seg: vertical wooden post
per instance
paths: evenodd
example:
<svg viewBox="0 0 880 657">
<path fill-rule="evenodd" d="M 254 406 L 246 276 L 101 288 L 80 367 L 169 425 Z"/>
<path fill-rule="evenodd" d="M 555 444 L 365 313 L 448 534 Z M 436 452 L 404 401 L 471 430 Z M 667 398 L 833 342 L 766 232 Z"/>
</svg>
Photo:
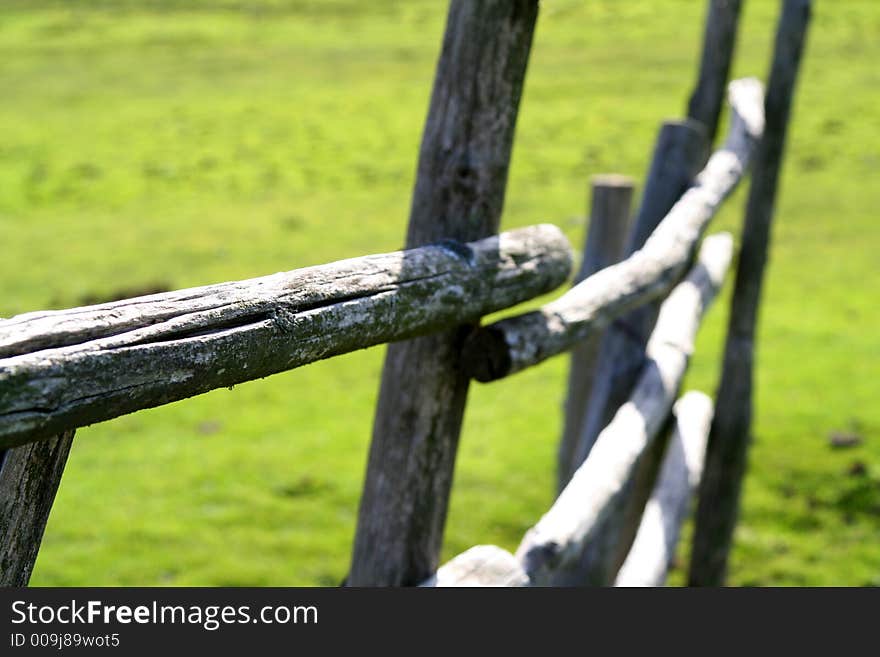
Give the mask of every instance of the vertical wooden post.
<svg viewBox="0 0 880 657">
<path fill-rule="evenodd" d="M 638 308 L 612 323 L 601 341 L 590 397 L 582 423 L 582 429 L 572 465 L 573 471 L 583 463 L 602 429 L 608 425 L 619 407 L 628 399 L 646 359 L 645 348 L 656 321 L 660 305 L 659 301 Z M 643 246 L 646 240 L 695 178 L 707 159 L 708 145 L 705 129 L 701 123 L 691 120 L 665 122 L 660 131 L 647 177 L 641 205 L 630 230 L 624 255 L 628 256 Z M 634 537 L 639 520 L 641 506 L 647 500 L 665 443 L 661 439 L 644 458 L 637 474 L 621 498 L 620 509 L 611 514 L 598 533 L 599 537 L 577 565 L 559 572 L 556 585 L 612 584 L 616 570 L 622 563 L 629 543 Z"/>
<path fill-rule="evenodd" d="M 724 582 L 734 527 L 737 519 L 742 478 L 745 471 L 752 417 L 754 339 L 764 270 L 766 263 L 779 174 L 783 158 L 786 134 L 794 91 L 811 12 L 811 0 L 785 0 L 778 24 L 765 106 L 766 122 L 764 134 L 756 152 L 745 216 L 741 249 L 736 276 L 715 413 L 710 434 L 706 466 L 700 490 L 689 576 L 690 585 L 718 586 Z"/>
<path fill-rule="evenodd" d="M 74 431 L 70 430 L 52 439 L 32 443 L 0 453 L 0 586 L 27 586 L 38 554 L 45 528 L 73 441 Z"/>
<path fill-rule="evenodd" d="M 594 273 L 621 260 L 631 215 L 630 209 L 634 186 L 633 179 L 618 175 L 599 175 L 591 180 L 591 203 L 581 266 L 573 282 L 575 285 Z M 571 351 L 567 395 L 564 411 L 564 426 L 558 453 L 558 492 L 564 488 L 574 471 L 573 461 L 592 384 L 601 339 L 604 331 L 586 339 Z"/>
<path fill-rule="evenodd" d="M 603 339 L 590 399 L 584 419 L 584 430 L 579 444 L 580 450 L 575 456 L 575 468 L 584 461 L 600 431 L 610 422 L 620 405 L 628 398 L 635 380 L 645 360 L 645 348 L 659 310 L 660 301 L 639 308 L 612 323 Z M 646 182 L 641 204 L 628 236 L 624 257 L 629 256 L 641 247 L 694 179 L 705 163 L 708 150 L 705 130 L 701 123 L 689 120 L 665 122 L 660 131 Z"/>
<path fill-rule="evenodd" d="M 446 238 L 468 241 L 498 232 L 516 120 L 539 4 L 538 0 L 452 0 L 421 149 L 406 243 L 410 248 Z M 437 569 L 457 447 L 469 382 L 460 367 L 460 343 L 471 327 L 390 345 L 385 360 L 348 584 L 355 586 L 416 585 Z"/>
<path fill-rule="evenodd" d="M 726 94 L 728 77 L 735 48 L 739 17 L 742 4 L 742 0 L 709 0 L 703 39 L 703 48 L 700 63 L 698 80 L 688 104 L 688 117 L 703 123 L 707 130 L 708 143 L 712 143 L 716 134 L 720 113 Z"/>
</svg>

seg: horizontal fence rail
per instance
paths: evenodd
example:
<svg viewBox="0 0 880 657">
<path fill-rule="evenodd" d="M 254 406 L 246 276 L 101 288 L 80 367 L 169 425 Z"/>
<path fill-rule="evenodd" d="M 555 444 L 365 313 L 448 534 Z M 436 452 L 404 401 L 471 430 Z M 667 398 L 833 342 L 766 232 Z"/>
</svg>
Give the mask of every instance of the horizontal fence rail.
<svg viewBox="0 0 880 657">
<path fill-rule="evenodd" d="M 50 437 L 70 429 L 298 367 L 324 358 L 462 323 L 551 291 L 568 279 L 572 259 L 570 245 L 558 227 L 540 224 L 465 244 L 452 241 L 405 251 L 363 257 L 254 279 L 137 298 L 97 306 L 22 315 L 0 322 L 0 449 Z"/>
<path fill-rule="evenodd" d="M 575 562 L 591 542 L 604 519 L 617 512 L 621 494 L 636 471 L 642 457 L 662 428 L 686 371 L 701 318 L 720 288 L 732 257 L 732 237 L 728 234 L 719 234 L 705 239 L 695 265 L 685 280 L 677 286 L 663 304 L 647 349 L 648 360 L 629 400 L 620 408 L 612 421 L 600 434 L 588 458 L 575 473 L 552 507 L 526 535 L 517 552 L 533 585 L 548 585 L 558 570 Z"/>
<path fill-rule="evenodd" d="M 656 484 L 646 505 L 634 541 L 616 578 L 615 586 L 631 587 L 640 586 L 658 587 L 664 585 L 678 542 L 681 528 L 688 513 L 692 496 L 698 486 L 704 463 L 713 407 L 711 399 L 703 393 L 690 391 L 675 403 L 675 425 L 665 453 Z"/>
<path fill-rule="evenodd" d="M 480 545 L 469 549 L 451 560 L 439 568 L 436 574 L 420 585 L 424 587 L 519 587 L 528 586 L 529 579 L 518 560 L 510 553 L 494 545 Z"/>
<path fill-rule="evenodd" d="M 698 328 L 705 311 L 717 295 L 732 259 L 733 241 L 729 234 L 721 233 L 705 238 L 695 264 L 685 279 L 675 287 L 662 306 L 656 327 L 648 344 L 648 362 L 629 401 L 621 407 L 611 424 L 601 433 L 594 449 L 576 472 L 553 506 L 525 536 L 515 556 L 496 546 L 475 546 L 444 564 L 422 586 L 549 586 L 561 570 L 573 565 L 593 539 L 607 517 L 620 511 L 617 502 L 636 471 L 640 460 L 663 427 L 687 368 Z M 692 411 L 701 411 L 702 394 L 689 393 L 676 406 L 682 418 L 681 427 L 707 426 L 709 421 L 693 416 Z"/>
<path fill-rule="evenodd" d="M 724 144 L 708 159 L 736 41 L 741 0 L 709 0 L 699 78 L 684 121 L 666 121 L 661 129 L 639 210 L 630 222 L 631 181 L 610 177 L 597 187 L 582 267 L 570 290 L 542 308 L 481 327 L 479 318 L 551 291 L 569 279 L 572 249 L 560 229 L 546 223 L 486 237 L 498 231 L 518 110 L 539 4 L 538 0 L 452 0 L 422 145 L 405 250 L 363 257 L 261 277 L 65 310 L 28 313 L 0 321 L 0 586 L 27 585 L 76 428 L 299 367 L 329 357 L 391 341 L 383 373 L 348 585 L 493 586 L 510 587 L 572 585 L 660 586 L 665 582 L 695 490 L 699 492 L 689 583 L 723 583 L 749 435 L 754 329 L 785 136 L 812 0 L 783 0 L 766 100 L 762 83 L 751 77 L 727 85 L 732 121 Z M 512 553 L 495 545 L 476 545 L 437 568 L 469 380 L 488 382 L 508 376 L 566 351 L 572 352 L 564 436 L 560 449 L 559 496 Z M 702 319 L 722 285 L 733 255 L 733 238 L 724 232 L 701 240 L 715 214 L 752 165 L 753 170 L 717 405 L 702 392 L 679 395 Z"/>
<path fill-rule="evenodd" d="M 756 79 L 748 78 L 732 82 L 729 89 L 732 117 L 731 130 L 723 147 L 714 153 L 694 185 L 682 196 L 642 248 L 623 261 L 597 272 L 555 300 L 535 311 L 502 320 L 478 330 L 468 338 L 464 350 L 464 366 L 477 381 L 487 382 L 508 376 L 567 350 L 630 309 L 664 295 L 673 287 L 687 269 L 701 236 L 723 201 L 734 189 L 745 173 L 756 144 L 762 133 L 764 122 L 762 84 Z"/>
</svg>

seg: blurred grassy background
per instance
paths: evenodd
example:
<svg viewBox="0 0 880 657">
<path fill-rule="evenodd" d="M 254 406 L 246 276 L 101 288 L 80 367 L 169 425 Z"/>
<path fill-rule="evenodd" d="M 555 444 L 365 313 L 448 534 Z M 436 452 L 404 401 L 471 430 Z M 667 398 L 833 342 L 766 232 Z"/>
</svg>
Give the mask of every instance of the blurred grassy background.
<svg viewBox="0 0 880 657">
<path fill-rule="evenodd" d="M 447 5 L 436 0 L 85 1 L 3 0 L 0 14 L 0 315 L 63 307 L 134 290 L 176 288 L 247 277 L 401 247 L 417 152 Z M 817 3 L 790 134 L 760 330 L 756 436 L 731 571 L 732 584 L 880 585 L 880 418 L 878 372 L 880 202 L 880 6 L 872 0 Z M 336 585 L 347 569 L 383 350 L 376 348 L 79 431 L 31 583 L 40 585 Z M 619 172 L 643 178 L 660 119 L 681 116 L 695 77 L 705 3 L 544 0 L 521 110 L 503 224 L 504 229 L 548 220 L 562 226 L 576 246 L 582 241 L 587 182 L 592 173 Z M 479 542 L 512 548 L 551 502 L 566 361 L 559 358 L 506 381 L 472 389 L 456 477 L 444 558 Z M 747 0 L 734 75 L 766 75 L 778 2 Z M 726 294 L 707 318 L 688 384 L 713 392 L 726 313 Z M 744 197 L 742 188 L 716 220 L 715 228 L 739 229 Z M 831 449 L 828 436 L 835 431 L 857 433 L 864 441 L 852 449 Z"/>
</svg>

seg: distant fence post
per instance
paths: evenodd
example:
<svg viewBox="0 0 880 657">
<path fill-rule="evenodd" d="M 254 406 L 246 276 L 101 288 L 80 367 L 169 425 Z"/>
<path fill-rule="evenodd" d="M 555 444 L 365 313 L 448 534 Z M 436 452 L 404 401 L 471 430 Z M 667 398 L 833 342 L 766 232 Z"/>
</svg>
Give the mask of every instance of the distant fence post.
<svg viewBox="0 0 880 657">
<path fill-rule="evenodd" d="M 742 0 L 709 0 L 703 38 L 703 47 L 697 83 L 688 103 L 688 117 L 700 122 L 706 127 L 708 143 L 712 143 L 716 135 L 719 117 L 725 96 L 731 63 L 735 49 L 738 24 Z"/>
<path fill-rule="evenodd" d="M 575 285 L 594 273 L 621 260 L 631 217 L 631 202 L 635 185 L 631 178 L 618 175 L 599 175 L 591 180 L 591 201 L 581 266 L 573 282 Z M 584 413 L 591 389 L 601 338 L 604 332 L 599 332 L 583 341 L 571 350 L 567 395 L 564 410 L 564 425 L 558 453 L 558 492 L 564 488 L 576 467 L 572 465 L 581 431 Z"/>
<path fill-rule="evenodd" d="M 452 0 L 421 148 L 406 245 L 412 247 L 448 238 L 468 241 L 498 232 L 517 115 L 539 5 L 538 0 Z M 433 574 L 438 563 L 469 379 L 461 370 L 460 346 L 470 327 L 389 345 L 383 372 L 348 584 L 355 586 L 393 586 L 418 584 Z"/>
<path fill-rule="evenodd" d="M 600 432 L 610 423 L 618 409 L 629 398 L 646 358 L 645 349 L 662 302 L 658 300 L 636 309 L 615 321 L 609 326 L 601 342 L 590 395 L 581 426 L 581 432 L 572 463 L 572 471 L 576 470 L 586 459 Z M 692 182 L 706 161 L 709 146 L 702 123 L 690 120 L 664 122 L 661 128 L 646 181 L 641 204 L 630 230 L 624 256 L 629 256 L 640 248 Z M 613 575 L 618 529 L 609 526 L 608 531 L 598 532 L 602 537 L 583 556 L 582 562 L 562 571 L 556 583 L 562 585 L 607 582 Z M 657 458 L 647 457 L 643 466 L 648 477 L 657 470 L 662 446 L 654 449 Z M 650 491 L 650 480 L 645 487 L 644 500 Z M 625 553 L 618 558 L 622 564 Z"/>
<path fill-rule="evenodd" d="M 724 582 L 734 527 L 737 519 L 742 479 L 746 465 L 752 415 L 754 340 L 764 270 L 767 258 L 779 174 L 783 158 L 786 134 L 794 91 L 811 12 L 811 0 L 785 0 L 778 24 L 765 104 L 766 128 L 756 154 L 744 221 L 742 244 L 736 275 L 723 362 L 723 366 L 709 442 L 706 466 L 699 492 L 699 500 L 689 576 L 690 585 L 718 586 Z"/>
<path fill-rule="evenodd" d="M 575 454 L 575 468 L 584 461 L 595 439 L 629 395 L 645 358 L 644 349 L 659 310 L 660 300 L 638 308 L 612 323 L 602 341 L 592 389 L 583 424 L 583 434 L 579 442 L 580 451 Z M 687 188 L 705 163 L 708 152 L 705 129 L 700 123 L 689 120 L 664 122 L 661 128 L 646 181 L 641 204 L 628 236 L 624 256 L 629 256 L 641 247 Z"/>
<path fill-rule="evenodd" d="M 67 460 L 75 432 L 70 430 L 48 440 L 32 443 L 0 452 L 0 586 L 27 586 L 36 560 L 46 525 Z"/>
</svg>

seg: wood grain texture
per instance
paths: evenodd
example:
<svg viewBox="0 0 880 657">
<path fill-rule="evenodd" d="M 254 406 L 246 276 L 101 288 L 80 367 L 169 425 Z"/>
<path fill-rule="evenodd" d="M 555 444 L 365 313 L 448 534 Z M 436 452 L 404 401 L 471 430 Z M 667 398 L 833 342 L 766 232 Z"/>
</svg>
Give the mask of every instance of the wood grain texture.
<svg viewBox="0 0 880 657">
<path fill-rule="evenodd" d="M 533 585 L 553 584 L 559 570 L 576 563 L 597 537 L 597 530 L 607 528 L 606 518 L 623 519 L 621 494 L 637 470 L 641 459 L 664 425 L 686 370 L 700 320 L 721 285 L 732 255 L 732 237 L 726 233 L 705 239 L 696 263 L 684 281 L 675 288 L 663 304 L 657 324 L 648 345 L 649 358 L 630 399 L 620 408 L 612 421 L 600 435 L 588 458 L 575 473 L 552 507 L 524 537 L 517 554 Z M 593 573 L 587 584 L 605 584 L 612 581 L 615 573 Z"/>
<path fill-rule="evenodd" d="M 539 5 L 538 0 L 452 0 L 422 143 L 406 242 L 411 247 L 439 239 L 475 240 L 498 231 L 519 104 Z M 356 586 L 417 585 L 437 569 L 469 379 L 460 366 L 461 343 L 472 327 L 466 325 L 449 331 L 389 346 L 384 365 L 363 494 L 361 498 L 349 583 Z"/>
<path fill-rule="evenodd" d="M 633 543 L 615 581 L 615 586 L 628 587 L 655 587 L 664 585 L 678 542 L 681 528 L 688 514 L 691 499 L 699 483 L 704 463 L 709 430 L 713 411 L 712 400 L 703 393 L 692 391 L 682 396 L 674 406 L 674 429 L 666 449 L 656 484 L 646 505 Z"/>
<path fill-rule="evenodd" d="M 786 136 L 798 72 L 805 44 L 811 11 L 811 0 L 785 0 L 778 23 L 766 101 L 766 130 L 757 151 L 746 208 L 741 251 L 736 274 L 715 414 L 710 435 L 706 469 L 701 485 L 689 577 L 690 585 L 720 586 L 724 582 L 731 543 L 737 518 L 742 479 L 745 472 L 751 432 L 755 335 L 763 279 L 770 243 L 778 179 L 783 160 Z"/>
<path fill-rule="evenodd" d="M 597 272 L 558 298 L 535 311 L 505 319 L 477 330 L 467 338 L 463 358 L 466 371 L 479 381 L 491 381 L 515 373 L 565 351 L 633 308 L 663 296 L 673 287 L 687 269 L 701 236 L 722 202 L 736 187 L 748 165 L 756 141 L 763 130 L 763 93 L 760 83 L 752 78 L 731 82 L 732 125 L 726 144 L 713 154 L 693 185 L 681 197 L 641 248 L 623 261 Z"/>
<path fill-rule="evenodd" d="M 0 448 L 56 435 L 61 431 L 276 373 L 338 354 L 447 327 L 514 304 L 558 286 L 566 280 L 571 267 L 570 246 L 555 226 L 540 225 L 465 244 L 451 242 L 400 252 L 364 257 L 243 281 L 150 296 L 72 310 L 25 314 L 0 323 Z"/>
<path fill-rule="evenodd" d="M 697 83 L 688 103 L 688 117 L 701 123 L 705 126 L 709 143 L 714 141 L 736 44 L 737 31 L 742 4 L 742 0 L 709 0 L 703 38 L 703 44 Z"/>
<path fill-rule="evenodd" d="M 573 281 L 574 286 L 591 275 L 619 261 L 623 255 L 624 246 L 631 218 L 630 209 L 635 184 L 631 178 L 618 175 L 603 175 L 594 177 L 591 182 L 591 201 L 583 255 L 580 268 Z M 573 461 L 581 431 L 586 405 L 590 395 L 602 332 L 598 331 L 572 348 L 570 357 L 567 393 L 564 409 L 563 429 L 558 451 L 557 467 L 558 492 L 564 488 L 574 470 Z"/>
<path fill-rule="evenodd" d="M 529 580 L 517 559 L 507 551 L 492 545 L 480 545 L 467 550 L 439 568 L 436 574 L 420 585 L 424 587 L 517 587 L 528 586 Z"/>
<path fill-rule="evenodd" d="M 50 439 L 7 450 L 2 455 L 0 462 L 0 586 L 27 586 L 37 557 L 43 535 L 74 437 L 74 431 L 70 430 Z"/>
</svg>

